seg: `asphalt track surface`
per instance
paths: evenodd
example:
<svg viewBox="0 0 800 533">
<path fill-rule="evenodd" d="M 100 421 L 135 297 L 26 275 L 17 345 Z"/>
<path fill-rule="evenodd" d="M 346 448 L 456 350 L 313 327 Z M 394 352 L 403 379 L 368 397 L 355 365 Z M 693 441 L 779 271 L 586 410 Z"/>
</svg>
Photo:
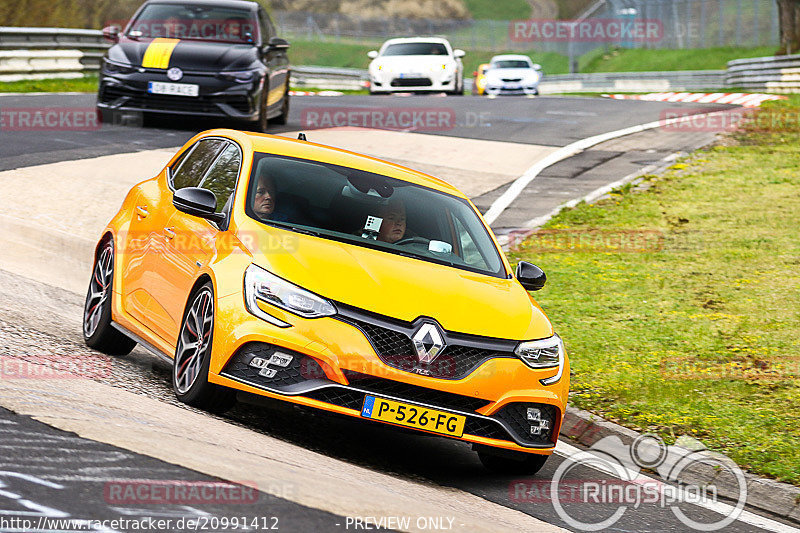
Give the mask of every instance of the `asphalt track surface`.
<svg viewBox="0 0 800 533">
<path fill-rule="evenodd" d="M 452 128 L 415 130 L 417 133 L 560 147 L 587 137 L 661 119 L 664 113 L 677 107 L 698 112 L 708 112 L 733 107 L 719 104 L 681 104 L 574 97 L 504 98 L 416 96 L 406 97 L 352 95 L 336 97 L 307 96 L 293 97 L 289 123 L 285 126 L 274 126 L 270 133 L 303 129 L 309 122 L 309 113 L 342 110 L 404 109 L 442 111 L 453 114 Z M 130 126 L 104 124 L 100 129 L 84 131 L 16 131 L 0 130 L 0 170 L 149 149 L 179 146 L 198 132 L 213 127 L 247 127 L 243 124 L 227 121 L 201 121 L 182 116 L 154 117 L 145 122 L 146 127 Z M 0 96 L 0 109 L 6 112 L 15 108 L 37 109 L 56 108 L 94 109 L 96 95 L 55 95 Z M 309 140 L 313 140 L 313 131 L 309 131 Z"/>
<path fill-rule="evenodd" d="M 345 461 L 400 477 L 457 488 L 571 530 L 550 503 L 520 497 L 513 491 L 521 476 L 500 476 L 486 473 L 466 443 L 399 431 L 379 424 L 325 415 L 312 410 L 248 398 L 224 417 L 227 421 Z M 7 495 L 16 491 L 33 501 L 76 517 L 93 519 L 119 516 L 108 502 L 100 501 L 97 484 L 112 478 L 153 478 L 207 481 L 207 476 L 123 450 L 81 439 L 0 409 L 0 431 L 4 431 L 2 468 L 71 488 L 60 491 L 34 482 L 26 487 L 18 476 L 0 495 L 0 518 L 16 502 Z M 585 137 L 659 119 L 660 113 L 676 105 L 575 98 L 502 99 L 417 97 L 398 98 L 355 96 L 332 98 L 317 97 L 295 98 L 289 126 L 274 131 L 298 130 L 303 109 L 337 106 L 411 106 L 452 107 L 465 121 L 468 113 L 485 113 L 491 126 L 472 127 L 465 124 L 448 131 L 429 134 L 562 146 Z M 181 120 L 160 120 L 147 127 L 105 126 L 99 131 L 75 132 L 0 132 L 0 168 L 6 169 L 65 160 L 179 145 L 203 128 L 220 125 Z M 92 353 L 83 346 L 79 327 L 83 296 L 0 271 L 0 316 L 4 331 L 0 351 L 13 356 L 24 353 L 27 346 L 64 347 L 72 353 Z M 102 381 L 177 405 L 171 390 L 168 366 L 138 348 L 132 356 L 115 361 L 115 373 Z M 263 494 L 265 513 L 285 519 L 280 529 L 286 531 L 330 531 L 338 517 Z M 609 531 L 689 531 L 668 507 L 644 503 L 637 509 L 628 509 Z M 94 96 L 0 96 L 0 107 L 94 106 Z M 619 507 L 615 504 L 563 503 L 570 515 L 587 523 L 609 517 Z M 696 520 L 713 523 L 720 515 L 686 503 L 679 507 Z M 554 454 L 532 482 L 547 482 L 565 458 Z M 578 479 L 608 480 L 609 476 L 584 466 L 572 473 Z M 58 301 L 59 314 L 39 314 L 43 299 Z M 183 515 L 173 506 L 163 510 L 157 506 L 141 510 L 140 516 L 162 513 Z M 746 533 L 758 528 L 738 521 L 724 530 Z M 229 509 L 202 507 L 199 511 L 223 516 Z M 113 462 L 125 458 L 123 471 L 102 470 L 119 466 Z M 53 461 L 29 460 L 36 454 L 51 456 Z M 709 106 L 688 106 L 709 111 Z"/>
</svg>

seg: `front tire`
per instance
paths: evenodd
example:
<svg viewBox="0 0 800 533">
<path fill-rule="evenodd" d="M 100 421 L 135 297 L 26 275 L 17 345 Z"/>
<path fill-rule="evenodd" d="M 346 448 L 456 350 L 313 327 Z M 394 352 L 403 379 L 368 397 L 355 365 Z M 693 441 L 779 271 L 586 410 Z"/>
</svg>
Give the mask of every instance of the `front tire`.
<svg viewBox="0 0 800 533">
<path fill-rule="evenodd" d="M 213 339 L 214 317 L 214 298 L 212 282 L 208 282 L 192 293 L 183 318 L 177 345 L 172 374 L 173 388 L 179 401 L 201 409 L 217 413 L 225 412 L 236 404 L 235 391 L 208 382 L 208 377 Z"/>
<path fill-rule="evenodd" d="M 494 473 L 510 475 L 531 475 L 535 474 L 541 470 L 549 456 L 529 453 L 508 451 L 501 450 L 497 451 L 489 449 L 477 449 L 478 456 L 483 466 Z"/>
<path fill-rule="evenodd" d="M 281 112 L 278 116 L 271 120 L 276 124 L 281 125 L 287 125 L 290 109 L 290 97 L 289 93 L 290 91 L 288 79 L 285 88 L 285 92 L 282 103 Z"/>
<path fill-rule="evenodd" d="M 253 127 L 256 132 L 265 133 L 268 131 L 269 124 L 267 106 L 268 85 L 265 81 L 259 102 L 259 116 L 253 123 Z"/>
<path fill-rule="evenodd" d="M 83 334 L 86 345 L 105 354 L 119 356 L 129 354 L 137 343 L 112 326 L 112 315 L 111 311 L 113 294 L 114 256 L 113 238 L 108 238 L 103 243 L 101 250 L 96 257 L 85 303 L 83 319 Z"/>
</svg>

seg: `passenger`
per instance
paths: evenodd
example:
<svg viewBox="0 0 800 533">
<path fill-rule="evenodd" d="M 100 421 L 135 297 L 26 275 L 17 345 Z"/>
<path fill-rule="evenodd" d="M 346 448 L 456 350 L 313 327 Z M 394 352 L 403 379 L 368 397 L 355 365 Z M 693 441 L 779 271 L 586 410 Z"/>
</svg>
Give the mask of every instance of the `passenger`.
<svg viewBox="0 0 800 533">
<path fill-rule="evenodd" d="M 383 219 L 378 236 L 378 240 L 389 243 L 394 243 L 400 240 L 404 237 L 406 230 L 406 210 L 404 204 L 401 200 L 390 200 L 389 203 L 382 207 L 378 216 Z"/>
<path fill-rule="evenodd" d="M 271 177 L 266 174 L 262 174 L 259 179 L 253 204 L 253 210 L 261 219 L 269 219 L 275 210 L 276 204 L 276 187 Z"/>
</svg>

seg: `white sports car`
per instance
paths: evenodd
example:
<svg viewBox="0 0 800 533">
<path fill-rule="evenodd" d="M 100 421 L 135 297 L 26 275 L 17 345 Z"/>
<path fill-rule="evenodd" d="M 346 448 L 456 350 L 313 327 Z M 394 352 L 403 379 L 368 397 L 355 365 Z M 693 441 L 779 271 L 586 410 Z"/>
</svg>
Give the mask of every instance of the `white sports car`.
<svg viewBox="0 0 800 533">
<path fill-rule="evenodd" d="M 529 57 L 524 55 L 499 55 L 492 58 L 486 76 L 485 94 L 489 95 L 512 94 L 539 95 L 538 87 L 543 76 L 540 65 L 533 63 Z"/>
<path fill-rule="evenodd" d="M 397 92 L 446 92 L 459 95 L 464 93 L 463 67 L 461 59 L 465 54 L 464 50 L 453 49 L 447 39 L 437 38 L 398 38 L 386 41 L 379 51 L 372 51 L 367 54 L 372 60 L 369 66 L 370 90 L 371 94 Z"/>
</svg>

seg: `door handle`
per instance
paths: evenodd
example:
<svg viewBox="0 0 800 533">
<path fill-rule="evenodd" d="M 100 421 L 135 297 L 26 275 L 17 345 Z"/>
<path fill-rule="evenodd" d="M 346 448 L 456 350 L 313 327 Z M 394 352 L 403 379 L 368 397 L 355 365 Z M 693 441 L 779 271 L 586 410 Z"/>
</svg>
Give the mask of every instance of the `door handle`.
<svg viewBox="0 0 800 533">
<path fill-rule="evenodd" d="M 146 206 L 137 206 L 136 209 L 137 215 L 142 218 L 146 218 L 149 214 Z"/>
<path fill-rule="evenodd" d="M 176 234 L 173 228 L 165 228 L 164 231 L 168 240 L 171 240 L 175 238 Z"/>
</svg>

